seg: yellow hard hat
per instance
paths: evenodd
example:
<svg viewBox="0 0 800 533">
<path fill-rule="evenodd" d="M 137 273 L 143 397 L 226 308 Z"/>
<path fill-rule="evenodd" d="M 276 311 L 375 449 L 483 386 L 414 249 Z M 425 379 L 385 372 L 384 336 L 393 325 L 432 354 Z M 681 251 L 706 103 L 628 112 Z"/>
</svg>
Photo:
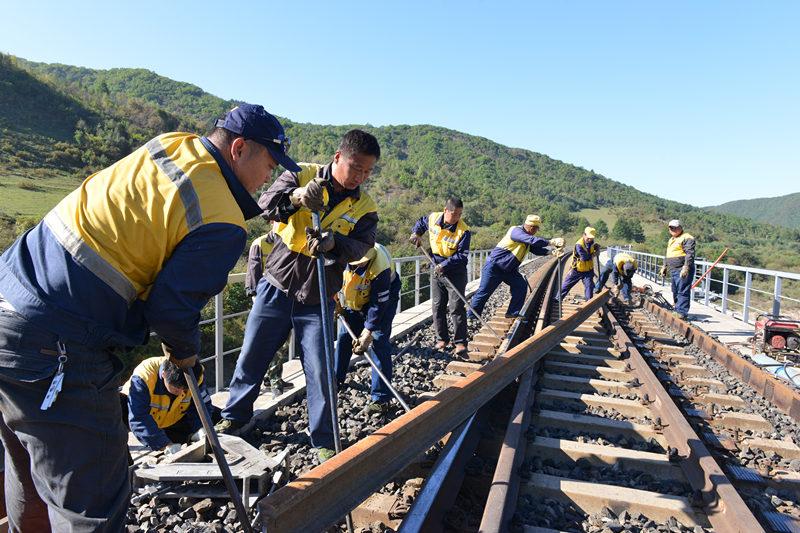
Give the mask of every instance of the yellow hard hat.
<svg viewBox="0 0 800 533">
<path fill-rule="evenodd" d="M 584 228 L 584 235 L 589 238 L 594 239 L 596 238 L 596 230 L 594 227 L 588 226 Z"/>
<path fill-rule="evenodd" d="M 541 226 L 541 220 L 540 216 L 532 214 L 531 214 L 526 217 L 524 224 L 526 225 L 535 226 L 537 227 Z"/>
</svg>

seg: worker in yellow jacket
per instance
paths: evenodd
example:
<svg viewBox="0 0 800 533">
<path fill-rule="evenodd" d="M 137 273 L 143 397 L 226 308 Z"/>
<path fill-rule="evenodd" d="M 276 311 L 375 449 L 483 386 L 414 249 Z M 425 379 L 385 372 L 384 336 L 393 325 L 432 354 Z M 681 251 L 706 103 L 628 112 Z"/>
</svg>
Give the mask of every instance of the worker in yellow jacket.
<svg viewBox="0 0 800 533">
<path fill-rule="evenodd" d="M 612 283 L 618 287 L 625 303 L 630 304 L 631 300 L 632 279 L 638 267 L 636 259 L 630 254 L 626 252 L 618 252 L 615 254 L 611 254 L 608 260 L 602 268 L 598 281 L 595 287 L 595 291 L 599 292 L 604 286 L 610 276 L 612 280 Z"/>
<path fill-rule="evenodd" d="M 192 398 L 183 371 L 166 356 L 145 359 L 135 368 L 131 377 L 123 387 L 122 392 L 125 396 L 126 416 L 129 428 L 140 443 L 153 450 L 166 449 L 171 452 L 176 451 L 203 427 Z M 215 411 L 204 383 L 202 365 L 197 365 L 193 370 L 197 379 L 201 398 L 210 414 Z"/>
<path fill-rule="evenodd" d="M 127 435 L 122 419 L 118 388 L 123 365 L 116 355 L 122 348 L 147 343 L 151 329 L 160 337 L 165 354 L 183 370 L 195 366 L 200 348 L 199 314 L 211 297 L 224 289 L 230 269 L 235 265 L 246 245 L 246 220 L 262 213 L 252 195 L 264 184 L 278 165 L 295 170 L 299 168 L 287 155 L 289 140 L 277 119 L 258 105 L 241 104 L 219 119 L 207 137 L 178 132 L 160 135 L 109 167 L 91 175 L 3 253 L 0 262 L 0 430 L 6 453 L 6 479 L 9 526 L 12 531 L 123 531 L 129 502 Z"/>
<path fill-rule="evenodd" d="M 563 281 L 559 297 L 562 300 L 573 286 L 582 280 L 584 287 L 584 294 L 587 301 L 592 298 L 594 289 L 594 263 L 599 251 L 599 247 L 595 241 L 596 235 L 596 229 L 587 225 L 582 236 L 576 243 L 573 249 L 571 269 Z"/>
<path fill-rule="evenodd" d="M 681 220 L 673 219 L 668 224 L 668 229 L 671 236 L 667 245 L 665 263 L 661 271 L 661 275 L 670 278 L 673 296 L 674 312 L 680 319 L 687 319 L 691 300 L 691 286 L 694 281 L 696 240 L 693 236 L 683 230 Z"/>
<path fill-rule="evenodd" d="M 466 307 L 463 301 L 442 278 L 448 278 L 457 291 L 463 296 L 467 282 L 467 266 L 471 236 L 470 230 L 462 217 L 464 204 L 460 198 L 451 197 L 446 201 L 444 211 L 431 213 L 418 219 L 414 225 L 409 240 L 417 246 L 421 245 L 421 237 L 427 230 L 434 264 L 431 278 L 433 319 L 435 333 L 437 338 L 436 349 L 445 349 L 450 342 L 447 318 L 448 311 L 454 324 L 454 353 L 462 356 L 467 354 L 467 326 Z"/>
</svg>

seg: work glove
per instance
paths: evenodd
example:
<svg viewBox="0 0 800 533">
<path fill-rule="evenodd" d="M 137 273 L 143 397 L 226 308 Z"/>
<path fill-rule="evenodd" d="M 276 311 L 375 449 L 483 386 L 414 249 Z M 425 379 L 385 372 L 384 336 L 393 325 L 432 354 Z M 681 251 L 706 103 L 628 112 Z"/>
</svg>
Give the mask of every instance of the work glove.
<svg viewBox="0 0 800 533">
<path fill-rule="evenodd" d="M 334 297 L 334 306 L 335 304 L 334 313 L 334 321 L 344 314 L 344 309 L 340 302 L 339 298 L 338 297 Z"/>
<path fill-rule="evenodd" d="M 413 232 L 409 238 L 409 242 L 410 242 L 416 246 L 414 247 L 419 247 L 422 245 L 422 241 L 421 236 L 414 233 Z"/>
<path fill-rule="evenodd" d="M 434 268 L 434 275 L 437 276 L 441 276 L 444 272 L 444 268 L 441 264 L 437 264 Z"/>
<path fill-rule="evenodd" d="M 661 277 L 667 277 L 668 271 L 668 269 L 666 265 L 663 265 L 661 268 L 659 273 Z"/>
<path fill-rule="evenodd" d="M 313 178 L 306 186 L 297 188 L 292 191 L 290 195 L 291 204 L 297 207 L 305 207 L 312 211 L 319 211 L 325 206 L 325 180 L 321 178 Z"/>
<path fill-rule="evenodd" d="M 366 352 L 370 347 L 373 341 L 373 336 L 371 330 L 364 329 L 359 337 L 352 342 L 353 350 L 354 354 L 362 354 Z"/>
<path fill-rule="evenodd" d="M 564 239 L 562 238 L 554 238 L 549 241 L 549 245 L 555 248 L 563 248 L 565 243 Z"/>
<path fill-rule="evenodd" d="M 688 265 L 684 265 L 681 269 L 680 272 L 680 276 L 681 278 L 685 278 L 688 277 L 689 273 L 689 267 Z"/>
<path fill-rule="evenodd" d="M 199 430 L 192 434 L 189 438 L 190 442 L 198 442 L 204 439 L 206 435 L 205 436 L 205 432 L 204 428 L 200 428 Z"/>
<path fill-rule="evenodd" d="M 317 229 L 307 228 L 307 246 L 311 256 L 315 257 L 321 253 L 325 253 L 331 251 L 335 245 L 335 240 L 332 232 L 328 230 L 324 231 L 321 231 Z"/>
<path fill-rule="evenodd" d="M 165 454 L 170 455 L 174 454 L 181 450 L 182 446 L 182 444 L 178 443 L 174 443 L 167 445 L 164 450 Z"/>
</svg>

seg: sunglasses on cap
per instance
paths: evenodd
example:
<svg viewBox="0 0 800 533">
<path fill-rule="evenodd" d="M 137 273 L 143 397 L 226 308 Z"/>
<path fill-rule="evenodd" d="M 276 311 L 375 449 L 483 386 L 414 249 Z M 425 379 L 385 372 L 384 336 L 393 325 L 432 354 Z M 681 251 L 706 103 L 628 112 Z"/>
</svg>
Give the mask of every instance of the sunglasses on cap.
<svg viewBox="0 0 800 533">
<path fill-rule="evenodd" d="M 288 154 L 291 145 L 291 141 L 290 137 L 284 134 L 278 134 L 278 138 L 270 139 L 264 139 L 277 144 L 282 147 L 284 154 Z"/>
</svg>

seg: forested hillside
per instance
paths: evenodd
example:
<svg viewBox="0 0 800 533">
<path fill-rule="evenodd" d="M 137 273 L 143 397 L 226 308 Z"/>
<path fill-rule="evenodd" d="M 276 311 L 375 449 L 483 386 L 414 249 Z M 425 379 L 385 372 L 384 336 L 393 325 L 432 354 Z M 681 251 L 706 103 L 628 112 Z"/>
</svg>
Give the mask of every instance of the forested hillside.
<svg viewBox="0 0 800 533">
<path fill-rule="evenodd" d="M 400 255 L 412 251 L 404 241 L 414 218 L 440 206 L 447 193 L 464 197 L 467 221 L 475 230 L 474 247 L 492 247 L 510 224 L 519 222 L 526 212 L 539 212 L 545 221 L 544 234 L 574 236 L 587 222 L 607 227 L 604 241 L 633 242 L 640 248 L 662 252 L 666 238 L 664 222 L 678 216 L 699 240 L 701 255 L 714 256 L 725 246 L 731 246 L 730 260 L 782 269 L 798 269 L 800 251 L 786 251 L 783 243 L 800 241 L 800 232 L 661 199 L 593 172 L 532 151 L 507 147 L 482 138 L 430 125 L 365 127 L 379 138 L 384 155 L 367 187 L 380 205 L 380 239 Z M 65 65 L 35 63 L 0 54 L 0 231 L 0 248 L 41 216 L 86 175 L 116 160 L 158 133 L 177 129 L 204 133 L 215 118 L 235 104 L 187 83 L 177 82 L 142 69 L 95 70 Z M 332 126 L 298 123 L 283 119 L 293 140 L 292 153 L 296 160 L 326 162 L 335 150 L 339 138 L 352 125 Z M 43 110 L 27 121 L 25 110 Z M 265 227 L 256 221 L 251 229 L 254 235 Z"/>
<path fill-rule="evenodd" d="M 777 197 L 761 198 L 734 201 L 716 206 L 706 208 L 719 213 L 732 214 L 765 223 L 773 224 L 795 229 L 800 229 L 800 192 Z"/>
</svg>

